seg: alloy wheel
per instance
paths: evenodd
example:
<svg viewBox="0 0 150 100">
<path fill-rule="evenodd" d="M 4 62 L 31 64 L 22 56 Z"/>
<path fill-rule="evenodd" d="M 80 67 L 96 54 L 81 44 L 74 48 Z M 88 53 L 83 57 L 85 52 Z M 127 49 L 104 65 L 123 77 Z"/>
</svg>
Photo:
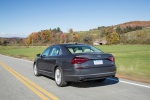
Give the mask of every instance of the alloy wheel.
<svg viewBox="0 0 150 100">
<path fill-rule="evenodd" d="M 60 69 L 57 68 L 55 72 L 55 80 L 58 85 L 62 84 L 61 83 L 61 73 Z"/>
</svg>

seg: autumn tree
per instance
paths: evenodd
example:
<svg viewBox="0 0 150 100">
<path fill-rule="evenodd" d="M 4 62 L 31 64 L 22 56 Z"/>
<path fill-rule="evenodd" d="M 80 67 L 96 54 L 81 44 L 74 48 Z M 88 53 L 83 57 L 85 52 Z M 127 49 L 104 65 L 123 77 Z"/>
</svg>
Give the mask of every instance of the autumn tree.
<svg viewBox="0 0 150 100">
<path fill-rule="evenodd" d="M 68 43 L 72 41 L 71 36 L 71 34 L 69 33 L 67 34 L 66 35 L 66 43 Z"/>
<path fill-rule="evenodd" d="M 0 43 L 1 42 L 0 46 L 1 45 L 6 46 L 9 44 L 9 41 L 6 39 L 1 39 Z"/>
<path fill-rule="evenodd" d="M 79 35 L 77 34 L 78 33 L 74 34 L 73 38 L 73 42 L 78 42 Z"/>
<path fill-rule="evenodd" d="M 119 42 L 119 36 L 117 32 L 115 31 L 113 31 L 112 36 L 112 44 L 115 44 Z"/>
<path fill-rule="evenodd" d="M 73 29 L 71 27 L 69 30 L 69 33 L 73 33 Z"/>
<path fill-rule="evenodd" d="M 105 35 L 106 37 L 106 30 L 105 32 L 106 28 L 101 28 L 100 35 L 100 36 L 102 39 Z"/>
<path fill-rule="evenodd" d="M 70 28 L 69 31 L 69 35 L 68 35 L 70 38 L 70 42 L 78 42 L 79 38 L 79 36 L 77 32 L 74 32 L 72 28 Z"/>
<path fill-rule="evenodd" d="M 46 43 L 51 41 L 52 37 L 51 35 L 51 31 L 49 30 L 44 30 L 40 32 L 40 36 L 42 43 Z"/>
<path fill-rule="evenodd" d="M 112 33 L 108 33 L 106 36 L 106 40 L 109 45 L 112 44 Z"/>
<path fill-rule="evenodd" d="M 56 30 L 58 32 L 62 32 L 60 28 L 58 26 Z"/>
<path fill-rule="evenodd" d="M 116 31 L 118 34 L 122 34 L 123 32 L 121 28 L 120 27 L 119 25 L 116 29 Z"/>
<path fill-rule="evenodd" d="M 120 43 L 126 44 L 127 42 L 127 38 L 126 34 L 120 34 L 122 35 L 118 35 L 120 36 L 120 41 L 119 39 Z"/>
<path fill-rule="evenodd" d="M 113 33 L 109 33 L 106 35 L 106 39 L 109 45 L 111 44 L 115 44 L 119 42 L 119 36 L 117 32 L 115 31 L 111 32 Z"/>
<path fill-rule="evenodd" d="M 92 44 L 93 39 L 91 35 L 87 35 L 83 37 L 83 42 L 87 44 Z"/>
<path fill-rule="evenodd" d="M 39 39 L 39 37 L 38 32 L 33 32 L 32 34 L 31 32 L 32 42 L 37 43 Z"/>
<path fill-rule="evenodd" d="M 32 38 L 30 34 L 26 39 L 25 43 L 28 45 L 30 45 L 32 42 Z"/>
<path fill-rule="evenodd" d="M 66 34 L 64 33 L 62 33 L 60 37 L 60 43 L 66 43 Z"/>
<path fill-rule="evenodd" d="M 31 45 L 29 44 L 33 45 L 37 43 L 39 39 L 39 37 L 38 32 L 34 32 L 32 33 L 26 38 L 25 42 L 27 45 Z"/>
<path fill-rule="evenodd" d="M 50 27 L 50 31 L 52 31 L 54 33 L 62 32 L 60 28 L 61 27 L 59 27 L 52 29 Z"/>
</svg>

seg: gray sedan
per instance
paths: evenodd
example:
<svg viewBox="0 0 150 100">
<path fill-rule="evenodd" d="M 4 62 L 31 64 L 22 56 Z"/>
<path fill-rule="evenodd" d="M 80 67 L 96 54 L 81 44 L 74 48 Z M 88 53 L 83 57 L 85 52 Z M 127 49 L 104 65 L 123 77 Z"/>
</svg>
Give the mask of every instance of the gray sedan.
<svg viewBox="0 0 150 100">
<path fill-rule="evenodd" d="M 105 53 L 98 49 L 90 45 L 84 44 L 80 44 L 74 43 L 76 44 L 61 44 L 53 45 L 49 47 L 41 54 L 37 54 L 37 57 L 34 62 L 33 67 L 34 74 L 35 76 L 44 75 L 54 78 L 57 85 L 58 86 L 63 87 L 61 86 L 66 86 L 68 82 L 79 82 L 91 80 L 102 81 L 109 77 L 114 77 L 116 73 L 116 68 L 114 56 L 111 54 L 109 54 Z"/>
</svg>

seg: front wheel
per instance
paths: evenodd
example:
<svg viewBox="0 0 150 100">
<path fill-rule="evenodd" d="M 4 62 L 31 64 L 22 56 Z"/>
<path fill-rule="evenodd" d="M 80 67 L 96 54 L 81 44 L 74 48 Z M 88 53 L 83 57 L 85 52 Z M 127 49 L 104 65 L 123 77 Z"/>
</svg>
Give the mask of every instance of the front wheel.
<svg viewBox="0 0 150 100">
<path fill-rule="evenodd" d="M 60 67 L 57 67 L 55 71 L 55 81 L 57 85 L 57 86 L 62 87 L 67 85 L 67 81 L 66 83 L 63 78 L 63 73 Z"/>
<path fill-rule="evenodd" d="M 36 63 L 35 65 L 34 63 L 33 70 L 35 76 L 39 76 L 40 74 L 38 71 Z"/>
</svg>

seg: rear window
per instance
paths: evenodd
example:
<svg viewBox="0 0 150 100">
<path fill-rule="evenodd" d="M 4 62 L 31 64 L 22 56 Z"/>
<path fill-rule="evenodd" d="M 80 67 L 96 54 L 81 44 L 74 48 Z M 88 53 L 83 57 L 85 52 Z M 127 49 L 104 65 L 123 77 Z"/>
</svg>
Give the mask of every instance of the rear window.
<svg viewBox="0 0 150 100">
<path fill-rule="evenodd" d="M 87 52 L 91 53 L 94 52 L 98 52 L 102 53 L 102 51 L 92 46 L 88 45 L 69 45 L 71 46 L 66 46 L 66 47 L 72 54 L 77 53 L 89 53 Z"/>
</svg>

